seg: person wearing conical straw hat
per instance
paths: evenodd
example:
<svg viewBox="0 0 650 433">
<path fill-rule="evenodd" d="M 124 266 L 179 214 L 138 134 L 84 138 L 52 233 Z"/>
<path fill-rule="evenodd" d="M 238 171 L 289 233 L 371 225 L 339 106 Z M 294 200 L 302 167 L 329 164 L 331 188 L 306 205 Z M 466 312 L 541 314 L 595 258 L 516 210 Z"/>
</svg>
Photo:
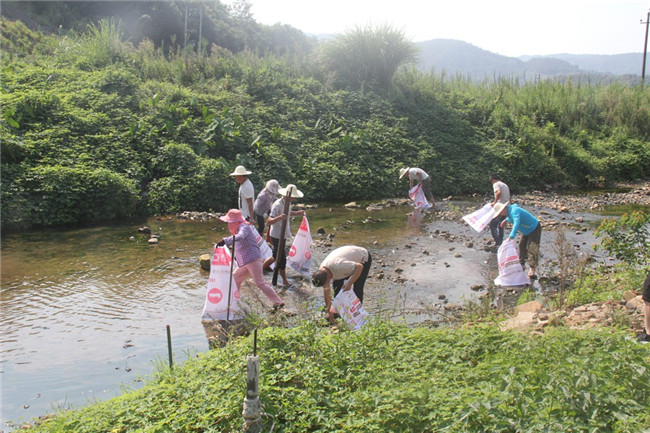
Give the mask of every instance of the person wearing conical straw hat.
<svg viewBox="0 0 650 433">
<path fill-rule="evenodd" d="M 247 178 L 252 172 L 241 165 L 236 167 L 234 171 L 229 175 L 234 177 L 236 182 L 240 185 L 238 193 L 238 208 L 241 210 L 243 218 L 247 221 L 252 221 L 254 212 L 254 188 L 252 182 Z"/>
<path fill-rule="evenodd" d="M 258 231 L 261 236 L 263 234 L 266 219 L 270 213 L 271 207 L 277 196 L 279 188 L 278 180 L 272 179 L 267 182 L 265 187 L 261 190 L 256 199 L 254 205 L 254 219 L 258 226 Z"/>
<path fill-rule="evenodd" d="M 430 187 L 431 181 L 431 177 L 423 170 L 419 168 L 413 167 L 409 167 L 400 169 L 399 176 L 400 179 L 405 178 L 407 175 L 409 179 L 409 192 L 417 182 L 422 185 L 422 190 L 425 196 L 431 204 L 432 208 L 435 204 L 434 199 Z"/>
<path fill-rule="evenodd" d="M 224 222 L 228 223 L 228 230 L 233 236 L 224 237 L 221 241 L 216 244 L 219 246 L 226 245 L 231 246 L 235 241 L 235 259 L 239 267 L 234 271 L 233 276 L 237 287 L 241 289 L 241 285 L 247 278 L 251 277 L 257 286 L 272 303 L 274 311 L 279 311 L 284 305 L 283 301 L 268 282 L 263 278 L 262 258 L 257 241 L 257 236 L 256 229 L 244 219 L 240 210 L 236 209 L 230 209 L 225 216 L 221 216 L 219 219 Z"/>
<path fill-rule="evenodd" d="M 303 193 L 292 184 L 288 184 L 285 188 L 280 188 L 278 194 L 282 197 L 275 201 L 271 209 L 267 222 L 270 227 L 270 236 L 273 247 L 273 257 L 277 257 L 277 261 L 276 265 L 283 280 L 284 288 L 290 287 L 286 274 L 286 250 L 278 251 L 282 229 L 281 221 L 287 220 L 285 235 L 285 239 L 292 237 L 288 216 L 305 216 L 305 210 L 297 211 L 291 211 L 290 205 L 295 199 L 303 197 Z M 275 259 L 269 257 L 264 264 L 264 268 L 268 268 Z M 287 198 L 289 201 L 289 210 L 288 215 L 284 213 Z"/>
<path fill-rule="evenodd" d="M 490 175 L 490 180 L 493 186 L 494 198 L 493 202 L 490 204 L 494 207 L 498 203 L 502 203 L 507 204 L 510 200 L 510 191 L 508 185 L 501 180 L 498 174 L 495 173 Z M 498 215 L 492 219 L 488 225 L 497 248 L 501 245 L 504 235 L 504 228 L 500 226 L 501 222 L 505 219 L 505 215 Z"/>
</svg>

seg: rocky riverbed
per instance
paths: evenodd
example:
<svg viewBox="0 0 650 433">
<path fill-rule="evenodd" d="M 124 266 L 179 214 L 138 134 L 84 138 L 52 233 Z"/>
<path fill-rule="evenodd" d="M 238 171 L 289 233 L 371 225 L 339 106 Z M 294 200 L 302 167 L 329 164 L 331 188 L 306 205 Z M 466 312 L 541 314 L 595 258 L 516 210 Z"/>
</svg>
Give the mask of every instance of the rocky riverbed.
<svg viewBox="0 0 650 433">
<path fill-rule="evenodd" d="M 337 225 L 330 227 L 312 226 L 314 268 L 334 248 L 351 243 L 368 247 L 374 262 L 366 285 L 364 304 L 371 313 L 415 324 L 452 322 L 472 308 L 498 308 L 515 316 L 502 326 L 542 330 L 545 326 L 561 321 L 565 326 L 581 327 L 610 322 L 627 314 L 633 330 L 641 327 L 641 304 L 634 288 L 627 288 L 625 299 L 579 307 L 572 311 L 549 311 L 547 304 L 514 308 L 522 293 L 531 290 L 539 300 L 554 292 L 562 282 L 557 255 L 568 254 L 587 262 L 615 263 L 602 251 L 594 251 L 593 246 L 599 242 L 593 232 L 612 207 L 621 206 L 646 212 L 650 207 L 650 182 L 631 185 L 620 185 L 616 189 L 595 193 L 568 194 L 549 191 L 536 191 L 514 196 L 512 200 L 538 217 L 543 227 L 539 278 L 529 286 L 511 287 L 494 286 L 493 280 L 497 276 L 496 249 L 488 230 L 478 234 L 462 220 L 462 216 L 471 213 L 492 197 L 476 195 L 470 198 L 447 197 L 436 201 L 435 208 L 425 213 L 413 211 L 409 199 L 398 198 L 366 203 L 348 203 L 343 207 L 349 211 L 349 217 L 337 220 Z M 294 284 L 291 288 L 280 293 L 291 308 L 302 316 L 314 316 L 314 303 L 322 303 L 322 291 L 310 285 L 307 279 L 290 270 L 289 275 Z M 388 208 L 403 209 L 405 224 L 396 235 L 377 228 L 386 223 Z M 217 214 L 184 212 L 176 217 L 180 220 L 202 220 L 216 218 Z M 337 211 L 308 204 L 297 204 L 296 208 L 306 208 L 313 216 L 315 208 L 325 213 Z M 262 303 L 254 288 L 248 287 L 247 294 Z"/>
<path fill-rule="evenodd" d="M 490 299 L 491 306 L 516 315 L 503 326 L 541 330 L 546 326 L 561 321 L 564 325 L 578 328 L 620 320 L 623 315 L 628 315 L 632 331 L 640 330 L 642 317 L 639 288 L 628 288 L 624 298 L 614 302 L 598 303 L 582 306 L 571 311 L 548 311 L 548 306 L 537 305 L 514 309 L 517 298 L 526 290 L 533 290 L 540 299 L 555 290 L 559 284 L 558 253 L 560 240 L 564 244 L 566 254 L 574 254 L 586 261 L 613 264 L 613 260 L 601 251 L 594 251 L 593 246 L 599 242 L 592 233 L 612 206 L 623 206 L 647 212 L 650 207 L 650 182 L 620 186 L 616 189 L 596 194 L 563 194 L 555 192 L 539 191 L 513 196 L 513 201 L 537 216 L 543 226 L 539 279 L 527 287 L 494 287 L 493 280 L 497 273 L 495 246 L 488 231 L 477 234 L 464 223 L 462 216 L 471 212 L 491 198 L 477 196 L 471 201 L 448 197 L 436 202 L 435 208 L 423 215 L 413 212 L 408 215 L 409 220 L 422 227 L 421 232 L 396 241 L 375 240 L 369 248 L 373 255 L 373 266 L 366 288 L 368 309 L 393 317 L 401 317 L 410 322 L 443 322 L 452 321 L 467 310 L 469 300 L 478 305 L 485 302 L 483 298 Z M 373 215 L 361 221 L 350 220 L 328 233 L 321 229 L 314 235 L 316 256 L 322 256 L 337 246 L 336 239 L 337 233 L 352 229 L 359 224 L 374 224 L 381 220 L 381 211 L 387 207 L 404 205 L 408 200 L 394 199 L 369 204 L 347 203 L 347 208 L 364 208 Z"/>
</svg>

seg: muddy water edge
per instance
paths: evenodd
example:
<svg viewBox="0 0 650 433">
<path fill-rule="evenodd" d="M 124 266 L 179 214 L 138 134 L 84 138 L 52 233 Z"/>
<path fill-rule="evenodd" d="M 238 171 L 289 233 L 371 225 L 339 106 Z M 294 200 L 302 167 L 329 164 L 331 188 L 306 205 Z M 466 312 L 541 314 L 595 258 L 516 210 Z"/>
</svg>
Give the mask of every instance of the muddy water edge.
<svg viewBox="0 0 650 433">
<path fill-rule="evenodd" d="M 186 214 L 112 226 L 61 230 L 45 230 L 3 235 L 1 254 L 1 323 L 2 429 L 6 432 L 34 417 L 118 395 L 126 388 L 138 388 L 158 364 L 167 364 L 166 326 L 170 324 L 175 360 L 181 362 L 193 353 L 208 350 L 207 337 L 200 320 L 208 274 L 199 269 L 199 256 L 210 253 L 212 244 L 227 234 L 224 224 L 203 214 Z M 467 300 L 474 300 L 491 290 L 502 290 L 502 296 L 515 294 L 515 290 L 493 288 L 492 282 L 497 273 L 496 257 L 489 232 L 475 233 L 460 217 L 480 207 L 488 197 L 438 200 L 434 212 L 416 213 L 403 199 L 347 206 L 335 205 L 306 206 L 314 241 L 312 269 L 333 249 L 350 243 L 366 247 L 374 258 L 366 288 L 365 303 L 369 313 L 411 323 L 429 321 L 444 322 L 449 312 Z M 552 242 L 559 231 L 576 252 L 592 255 L 595 260 L 610 261 L 601 253 L 593 253 L 594 229 L 610 210 L 616 215 L 628 210 L 650 211 L 650 188 L 647 183 L 619 190 L 588 194 L 563 195 L 535 193 L 515 197 L 519 204 L 540 218 L 543 224 L 540 276 L 552 272 L 556 255 Z M 304 318 L 314 317 L 322 306 L 322 292 L 310 286 L 298 273 L 287 271 L 295 286 L 280 295 Z M 266 312 L 267 302 L 249 285 L 242 290 L 251 304 Z M 161 237 L 157 245 L 148 245 L 149 236 L 137 232 L 145 224 Z M 292 226 L 294 234 L 300 223 L 294 218 Z M 546 289 L 535 281 L 534 290 Z"/>
</svg>

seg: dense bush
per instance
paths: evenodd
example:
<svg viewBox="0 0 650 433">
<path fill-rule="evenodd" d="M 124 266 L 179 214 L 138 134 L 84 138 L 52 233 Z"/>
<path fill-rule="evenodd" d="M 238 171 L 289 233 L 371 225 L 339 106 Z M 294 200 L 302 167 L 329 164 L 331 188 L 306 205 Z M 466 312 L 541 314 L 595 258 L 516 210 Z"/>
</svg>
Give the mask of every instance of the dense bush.
<svg viewBox="0 0 650 433">
<path fill-rule="evenodd" d="M 236 186 L 227 172 L 240 163 L 253 171 L 252 179 L 258 192 L 269 178 L 298 185 L 309 200 L 363 200 L 406 194 L 405 184 L 397 179 L 398 168 L 417 165 L 433 175 L 432 189 L 435 197 L 490 191 L 487 174 L 497 170 L 516 192 L 547 185 L 579 187 L 643 178 L 650 172 L 650 89 L 541 81 L 526 85 L 509 80 L 477 84 L 409 69 L 390 70 L 391 86 L 340 85 L 350 90 L 330 89 L 328 80 L 306 56 L 281 57 L 244 50 L 234 54 L 217 46 L 201 55 L 172 46 L 161 49 L 145 39 L 135 47 L 123 41 L 119 22 L 109 20 L 87 25 L 84 31 L 46 36 L 2 19 L 2 41 L 8 41 L 3 56 L 0 132 L 2 164 L 2 228 L 94 221 L 98 216 L 74 207 L 82 203 L 43 193 L 44 184 L 32 181 L 34 172 L 49 170 L 57 174 L 48 181 L 52 191 L 67 191 L 69 179 L 88 176 L 86 194 L 97 173 L 114 175 L 111 185 L 128 193 L 113 211 L 103 212 L 102 218 L 119 218 L 137 211 L 149 214 L 187 210 L 226 210 L 235 203 Z M 57 217 L 31 216 L 29 210 L 34 196 L 41 197 L 39 205 Z M 251 25 L 243 8 L 230 24 Z M 132 206 L 133 187 L 141 200 Z"/>
<path fill-rule="evenodd" d="M 103 168 L 93 168 L 81 166 L 73 167 L 66 167 L 54 165 L 46 165 L 29 168 L 3 167 L 3 200 L 2 225 L 8 228 L 17 228 L 34 225 L 44 226 L 81 223 L 93 223 L 127 218 L 135 214 L 138 191 L 134 181 L 122 175 Z"/>
</svg>

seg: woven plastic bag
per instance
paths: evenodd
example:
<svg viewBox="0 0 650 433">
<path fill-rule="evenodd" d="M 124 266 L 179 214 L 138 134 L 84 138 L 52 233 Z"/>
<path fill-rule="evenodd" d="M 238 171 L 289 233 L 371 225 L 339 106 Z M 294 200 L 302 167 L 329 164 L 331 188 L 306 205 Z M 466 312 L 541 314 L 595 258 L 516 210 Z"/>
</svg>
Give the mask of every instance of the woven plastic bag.
<svg viewBox="0 0 650 433">
<path fill-rule="evenodd" d="M 312 239 L 309 224 L 306 216 L 304 216 L 300 227 L 293 241 L 293 243 L 288 254 L 287 263 L 290 267 L 310 279 L 311 255 L 311 249 Z"/>
<path fill-rule="evenodd" d="M 462 217 L 464 221 L 468 223 L 472 228 L 478 232 L 482 232 L 489 224 L 492 219 L 497 215 L 494 208 L 489 202 L 486 205 L 474 212 L 468 215 Z"/>
<path fill-rule="evenodd" d="M 233 271 L 238 268 L 235 260 L 234 264 L 229 248 L 225 246 L 215 246 L 212 259 L 204 306 L 201 318 L 203 320 L 231 320 L 244 317 L 239 307 L 240 293 L 234 280 L 231 275 L 231 262 Z M 230 300 L 230 307 L 227 305 Z"/>
<path fill-rule="evenodd" d="M 409 195 L 413 201 L 416 209 L 423 210 L 428 210 L 431 206 L 422 190 L 421 184 L 418 184 L 409 191 Z"/>
<path fill-rule="evenodd" d="M 348 325 L 352 329 L 359 329 L 367 323 L 369 315 L 356 295 L 353 290 L 340 290 L 339 292 L 332 302 L 332 308 Z"/>
<path fill-rule="evenodd" d="M 500 286 L 517 286 L 530 284 L 530 280 L 524 271 L 521 265 L 515 242 L 511 238 L 507 238 L 498 249 L 497 256 L 499 272 L 499 276 L 494 280 L 494 284 Z"/>
<path fill-rule="evenodd" d="M 258 234 L 256 238 L 256 241 L 258 246 L 260 250 L 261 256 L 263 262 L 267 259 L 271 257 L 272 257 L 272 251 L 270 247 L 265 239 L 262 235 Z"/>
</svg>

